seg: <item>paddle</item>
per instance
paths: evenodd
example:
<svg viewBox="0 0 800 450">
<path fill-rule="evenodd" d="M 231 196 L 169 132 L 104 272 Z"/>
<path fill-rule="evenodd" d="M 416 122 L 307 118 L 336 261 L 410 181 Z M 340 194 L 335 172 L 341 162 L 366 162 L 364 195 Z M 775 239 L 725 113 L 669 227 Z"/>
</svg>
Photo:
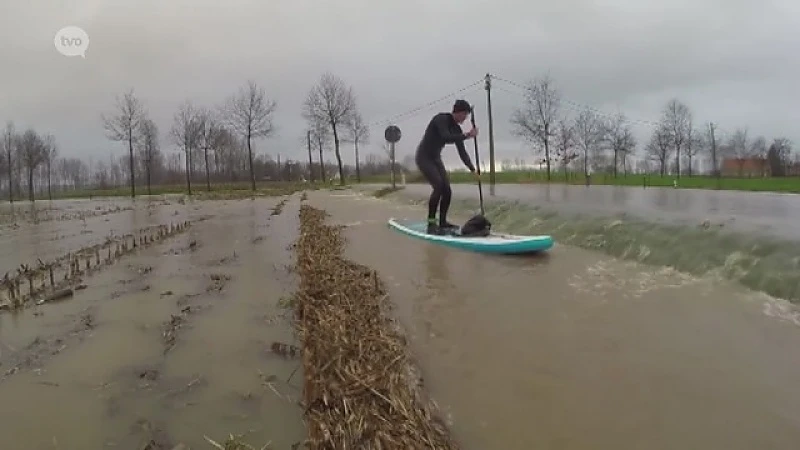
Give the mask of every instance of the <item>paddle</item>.
<svg viewBox="0 0 800 450">
<path fill-rule="evenodd" d="M 480 163 L 478 147 L 477 140 L 477 136 L 472 139 L 474 143 L 475 159 L 476 167 L 479 174 L 480 172 Z M 485 215 L 484 205 L 483 201 L 482 186 L 480 176 L 478 176 L 478 180 L 479 198 L 480 203 L 481 215 Z M 474 105 L 471 109 L 470 114 L 471 123 L 474 129 L 476 126 L 474 109 Z"/>
</svg>

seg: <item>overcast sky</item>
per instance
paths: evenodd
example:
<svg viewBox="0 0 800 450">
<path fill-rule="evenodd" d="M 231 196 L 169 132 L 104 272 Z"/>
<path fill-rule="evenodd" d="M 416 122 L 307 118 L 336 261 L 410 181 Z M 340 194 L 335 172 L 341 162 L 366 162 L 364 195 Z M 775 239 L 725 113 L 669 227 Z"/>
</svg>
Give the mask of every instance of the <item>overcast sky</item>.
<svg viewBox="0 0 800 450">
<path fill-rule="evenodd" d="M 62 155 L 99 158 L 123 154 L 124 145 L 107 142 L 98 115 L 113 108 L 114 96 L 133 86 L 164 135 L 170 127 L 174 111 L 183 100 L 192 99 L 198 105 L 215 106 L 252 77 L 278 104 L 275 137 L 257 143 L 257 152 L 302 159 L 304 124 L 299 112 L 306 93 L 325 70 L 338 75 L 354 88 L 365 120 L 373 123 L 371 144 L 362 153 L 382 153 L 384 120 L 422 105 L 479 80 L 487 72 L 518 83 L 549 71 L 565 99 L 613 113 L 619 110 L 636 120 L 657 120 L 666 101 L 674 95 L 689 105 L 698 124 L 713 120 L 724 132 L 747 125 L 752 135 L 787 136 L 800 146 L 800 114 L 797 109 L 800 91 L 800 2 L 789 0 L 608 0 L 602 1 L 449 0 L 292 0 L 0 0 L 0 121 L 14 120 L 18 128 L 30 127 L 56 135 Z M 509 117 L 520 101 L 519 89 L 496 80 L 493 101 L 498 159 L 529 156 L 524 144 L 510 134 Z M 398 148 L 399 157 L 411 154 L 432 114 L 449 109 L 455 96 L 396 122 L 404 133 Z M 56 31 L 69 24 L 84 28 L 91 39 L 86 58 L 61 56 L 52 42 Z M 481 148 L 488 151 L 485 91 L 477 87 L 458 96 L 476 104 Z M 644 141 L 652 128 L 638 123 L 633 130 Z M 343 154 L 346 162 L 354 161 L 348 144 Z M 163 147 L 167 153 L 177 150 L 164 138 Z M 448 148 L 448 160 L 457 161 L 455 148 Z"/>
</svg>

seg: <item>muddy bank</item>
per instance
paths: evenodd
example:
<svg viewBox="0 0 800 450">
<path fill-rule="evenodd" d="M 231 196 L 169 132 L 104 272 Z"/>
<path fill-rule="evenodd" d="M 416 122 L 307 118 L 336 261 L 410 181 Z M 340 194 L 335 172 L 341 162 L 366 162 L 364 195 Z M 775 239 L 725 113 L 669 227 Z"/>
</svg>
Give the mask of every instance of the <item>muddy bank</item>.
<svg viewBox="0 0 800 450">
<path fill-rule="evenodd" d="M 402 235 L 386 226 L 388 218 L 410 219 L 424 215 L 424 208 L 341 192 L 336 194 L 309 193 L 309 204 L 326 209 L 330 224 L 342 226 L 347 242 L 346 257 L 378 271 L 396 307 L 393 311 L 406 328 L 410 350 L 422 369 L 426 390 L 445 413 L 455 438 L 467 449 L 642 449 L 723 448 L 733 450 L 758 448 L 793 449 L 800 439 L 800 417 L 794 405 L 800 401 L 800 362 L 792 350 L 800 345 L 800 325 L 783 302 L 717 277 L 696 277 L 667 268 L 626 261 L 569 245 L 559 245 L 539 257 L 501 257 L 453 250 Z"/>
<path fill-rule="evenodd" d="M 0 435 L 8 448 L 92 448 L 171 449 L 181 444 L 193 449 L 214 448 L 211 441 L 234 448 L 226 439 L 232 435 L 256 448 L 288 448 L 307 437 L 298 405 L 303 371 L 299 361 L 274 352 L 273 343 L 297 344 L 279 301 L 297 290 L 295 275 L 288 270 L 292 254 L 287 248 L 297 235 L 299 199 L 286 197 L 186 203 L 183 216 L 193 224 L 182 232 L 123 254 L 115 263 L 82 279 L 87 287 L 68 299 L 0 315 Z M 279 214 L 273 214 L 279 201 L 283 205 Z"/>
<path fill-rule="evenodd" d="M 383 285 L 376 273 L 365 267 L 343 258 L 344 243 L 339 228 L 325 224 L 326 212 L 302 204 L 300 212 L 300 235 L 295 245 L 301 287 L 292 299 L 297 319 L 296 325 L 301 345 L 305 374 L 303 401 L 309 433 L 308 446 L 315 449 L 350 448 L 374 449 L 385 448 L 429 448 L 444 449 L 457 448 L 442 422 L 435 419 L 433 409 L 420 394 L 418 380 L 411 372 L 404 338 L 386 313 L 387 299 Z"/>
<path fill-rule="evenodd" d="M 699 276 L 714 276 L 737 281 L 749 288 L 796 303 L 800 302 L 800 243 L 756 234 L 744 234 L 728 230 L 724 224 L 705 221 L 683 226 L 650 222 L 622 214 L 612 217 L 599 217 L 595 215 L 562 214 L 518 201 L 497 199 L 486 202 L 486 214 L 492 220 L 494 229 L 519 234 L 550 234 L 560 243 L 603 252 L 618 258 L 659 266 L 672 267 L 680 271 Z M 427 202 L 427 197 L 415 192 L 400 190 L 392 193 L 381 192 L 381 198 L 417 205 Z M 456 213 L 472 213 L 480 207 L 476 200 L 454 200 L 451 209 Z"/>
</svg>

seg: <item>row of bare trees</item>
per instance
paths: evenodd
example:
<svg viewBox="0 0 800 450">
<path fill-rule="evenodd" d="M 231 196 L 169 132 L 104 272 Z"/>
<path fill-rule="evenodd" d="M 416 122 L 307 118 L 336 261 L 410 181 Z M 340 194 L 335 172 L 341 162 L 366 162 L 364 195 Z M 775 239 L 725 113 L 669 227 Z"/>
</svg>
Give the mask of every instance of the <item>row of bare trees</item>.
<svg viewBox="0 0 800 450">
<path fill-rule="evenodd" d="M 251 189 L 256 190 L 256 175 L 253 146 L 255 140 L 269 137 L 275 132 L 274 119 L 277 106 L 253 80 L 249 82 L 217 107 L 196 106 L 191 100 L 184 100 L 173 117 L 173 123 L 168 132 L 169 141 L 180 149 L 184 155 L 186 184 L 190 195 L 192 191 L 192 181 L 196 166 L 203 167 L 206 188 L 210 191 L 212 178 L 236 181 L 243 162 L 246 162 Z M 325 73 L 309 92 L 304 102 L 302 114 L 309 126 L 305 137 L 309 150 L 309 169 L 313 181 L 313 159 L 311 153 L 312 144 L 319 150 L 319 162 L 324 160 L 323 152 L 332 145 L 336 158 L 340 183 L 344 183 L 344 167 L 341 154 L 341 142 L 353 142 L 356 155 L 356 177 L 360 181 L 361 176 L 358 146 L 368 141 L 369 131 L 359 111 L 354 90 L 333 74 Z M 142 103 L 131 89 L 121 97 L 117 98 L 115 112 L 101 117 L 109 139 L 126 143 L 128 150 L 128 168 L 131 196 L 135 196 L 136 169 L 144 170 L 149 194 L 153 169 L 161 166 L 158 128 L 148 117 Z M 324 164 L 318 163 L 321 180 L 326 180 Z"/>
<path fill-rule="evenodd" d="M 10 120 L 2 131 L 2 137 L 0 141 L 0 182 L 5 181 L 7 187 L 9 200 L 13 202 L 14 198 L 20 198 L 23 187 L 22 179 L 25 179 L 29 200 L 34 200 L 36 186 L 34 179 L 45 179 L 49 198 L 52 198 L 52 174 L 58 151 L 54 136 L 50 134 L 41 134 L 32 129 L 28 129 L 21 133 L 16 131 L 14 123 Z"/>
<path fill-rule="evenodd" d="M 187 189 L 191 195 L 194 170 L 200 163 L 204 169 L 206 188 L 211 190 L 211 171 L 218 175 L 224 173 L 235 179 L 241 167 L 243 149 L 247 151 L 247 166 L 252 189 L 255 190 L 255 172 L 252 146 L 253 140 L 271 135 L 274 129 L 272 119 L 277 106 L 275 101 L 267 98 L 265 92 L 252 80 L 214 109 L 196 105 L 190 100 L 184 100 L 173 117 L 173 123 L 166 136 L 172 144 L 176 145 L 183 153 Z M 137 160 L 140 169 L 144 171 L 149 195 L 151 188 L 154 169 L 163 166 L 158 127 L 149 117 L 143 104 L 131 89 L 117 99 L 114 113 L 100 116 L 109 139 L 126 143 L 128 148 L 128 175 L 132 197 L 136 195 L 135 187 L 136 183 Z M 134 155 L 138 150 L 138 158 Z"/>
<path fill-rule="evenodd" d="M 368 143 L 369 135 L 369 129 L 360 112 L 357 105 L 357 100 L 352 87 L 348 86 L 342 79 L 330 73 L 324 73 L 319 79 L 317 84 L 310 89 L 304 102 L 302 114 L 308 125 L 307 133 L 309 165 L 313 165 L 312 156 L 312 145 L 316 146 L 319 153 L 319 160 L 323 161 L 323 150 L 332 144 L 337 162 L 340 183 L 344 184 L 344 174 L 340 147 L 342 142 L 354 143 L 355 161 L 355 171 L 357 182 L 361 181 L 359 145 Z M 324 167 L 320 165 L 320 178 L 325 181 L 325 174 Z"/>
<path fill-rule="evenodd" d="M 678 177 L 682 174 L 693 175 L 694 162 L 699 155 L 704 155 L 711 164 L 711 174 L 721 176 L 723 171 L 722 162 L 726 160 L 731 162 L 737 167 L 737 176 L 743 176 L 745 167 L 749 161 L 757 170 L 757 176 L 765 176 L 768 172 L 773 176 L 785 176 L 790 163 L 792 144 L 788 138 L 782 137 L 775 138 L 768 146 L 765 136 L 750 137 L 747 128 L 738 128 L 725 138 L 719 137 L 717 125 L 708 122 L 699 128 L 693 123 L 693 117 L 689 107 L 676 99 L 671 99 L 665 107 L 660 121 L 656 126 L 645 148 L 648 158 L 656 163 L 660 175 L 671 173 Z"/>
<path fill-rule="evenodd" d="M 148 194 L 152 193 L 152 184 L 174 184 L 182 174 L 190 195 L 197 168 L 202 168 L 206 188 L 210 191 L 212 182 L 239 182 L 247 172 L 251 189 L 255 190 L 257 177 L 271 179 L 306 178 L 297 171 L 301 169 L 314 177 L 314 164 L 311 152 L 312 139 L 319 152 L 318 166 L 322 181 L 326 181 L 323 152 L 332 146 L 335 153 L 340 182 L 344 183 L 349 168 L 342 163 L 341 142 L 353 142 L 356 155 L 355 175 L 360 182 L 362 169 L 358 146 L 368 141 L 369 131 L 359 111 L 353 90 L 336 76 L 326 73 L 310 91 L 303 105 L 303 116 L 309 124 L 307 136 L 309 152 L 309 164 L 287 161 L 273 160 L 270 155 L 255 155 L 253 144 L 256 139 L 270 137 L 275 130 L 273 119 L 277 106 L 254 81 L 250 81 L 216 107 L 197 106 L 191 99 L 181 103 L 174 114 L 171 127 L 163 134 L 151 118 L 144 104 L 132 89 L 117 97 L 113 111 L 100 116 L 107 137 L 113 141 L 124 143 L 127 149 L 126 156 L 86 162 L 75 158 L 57 160 L 55 141 L 51 135 L 40 136 L 31 129 L 18 136 L 10 122 L 3 134 L 0 181 L 5 175 L 8 179 L 9 198 L 14 199 L 14 190 L 20 191 L 20 174 L 27 170 L 29 198 L 33 199 L 36 181 L 47 179 L 48 195 L 52 198 L 52 167 L 57 171 L 56 185 L 61 188 L 81 189 L 89 186 L 104 189 L 121 186 L 125 180 L 130 188 L 130 196 L 135 197 L 137 184 L 146 184 Z M 375 162 L 372 154 L 366 172 L 373 175 L 374 170 L 387 170 L 386 164 Z M 179 149 L 178 153 L 163 153 L 161 142 L 168 142 Z"/>
<path fill-rule="evenodd" d="M 530 142 L 538 154 L 544 153 L 541 162 L 546 165 L 547 179 L 551 180 L 551 164 L 556 163 L 566 172 L 573 161 L 580 160 L 584 175 L 588 176 L 594 167 L 610 168 L 616 177 L 619 167 L 628 168 L 627 159 L 635 151 L 636 143 L 629 122 L 623 113 L 608 117 L 588 107 L 576 116 L 571 116 L 563 107 L 561 95 L 550 76 L 545 76 L 529 82 L 523 98 L 523 106 L 514 110 L 511 119 L 514 134 L 523 138 Z"/>
<path fill-rule="evenodd" d="M 54 139 L 28 132 L 18 135 L 14 132 L 14 125 L 10 122 L 5 130 L 0 130 L 3 143 L 0 143 L 0 197 L 11 201 L 29 199 L 35 194 L 36 199 L 47 198 L 51 199 L 69 191 L 106 190 L 129 186 L 129 155 L 110 156 L 106 159 L 65 157 L 57 156 L 55 144 L 50 148 L 49 156 L 43 149 L 45 144 L 54 143 Z M 141 147 L 135 147 L 137 167 L 136 184 L 143 185 L 151 178 L 152 185 L 173 185 L 186 183 L 186 171 L 182 152 L 165 153 L 150 151 L 158 157 L 146 160 L 147 143 L 144 139 Z M 262 154 L 254 157 L 253 164 L 254 172 L 258 178 L 287 181 L 307 180 L 310 172 L 320 170 L 317 163 L 313 168 L 305 161 L 277 158 Z M 248 180 L 248 160 L 245 146 L 239 144 L 237 154 L 232 159 L 228 153 L 211 153 L 208 157 L 212 182 L 234 182 Z M 362 175 L 371 176 L 386 174 L 390 169 L 389 155 L 369 154 L 361 156 L 360 171 Z M 356 171 L 354 165 L 343 165 L 343 171 L 346 177 L 353 177 Z M 338 170 L 338 164 L 326 162 L 324 170 L 333 173 Z M 203 155 L 193 155 L 197 165 L 204 160 Z M 12 135 L 10 148 L 4 143 L 8 134 Z M 11 148 L 10 155 L 5 149 Z M 8 159 L 12 162 L 9 170 Z"/>
<path fill-rule="evenodd" d="M 632 131 L 631 122 L 622 112 L 609 116 L 585 107 L 574 117 L 564 110 L 561 95 L 550 75 L 546 75 L 527 83 L 522 106 L 514 110 L 511 119 L 514 133 L 531 143 L 536 154 L 543 156 L 541 162 L 546 165 L 547 179 L 551 180 L 551 163 L 560 164 L 565 172 L 573 161 L 580 160 L 584 175 L 588 176 L 593 169 L 612 173 L 616 177 L 620 168 L 627 173 L 636 154 L 638 145 Z M 693 175 L 698 156 L 702 154 L 712 164 L 711 174 L 721 175 L 723 160 L 734 161 L 741 176 L 748 161 L 755 161 L 761 175 L 783 176 L 787 174 L 792 148 L 792 142 L 784 137 L 775 138 L 769 146 L 764 136 L 750 137 L 746 128 L 737 129 L 725 139 L 719 139 L 717 125 L 709 122 L 698 127 L 688 106 L 677 99 L 672 99 L 667 102 L 657 123 L 652 125 L 654 129 L 650 138 L 645 144 L 643 158 L 649 172 L 652 162 L 660 175 L 673 174 L 679 178 L 682 174 Z"/>
</svg>

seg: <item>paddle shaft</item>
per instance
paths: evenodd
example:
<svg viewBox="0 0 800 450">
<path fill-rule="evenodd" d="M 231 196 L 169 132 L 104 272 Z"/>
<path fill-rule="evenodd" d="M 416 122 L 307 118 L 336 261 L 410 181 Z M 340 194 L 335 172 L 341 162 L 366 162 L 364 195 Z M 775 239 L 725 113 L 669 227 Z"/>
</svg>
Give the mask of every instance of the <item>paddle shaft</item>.
<svg viewBox="0 0 800 450">
<path fill-rule="evenodd" d="M 478 149 L 477 136 L 473 137 L 475 156 L 475 160 L 477 171 L 480 174 L 480 164 L 479 153 Z M 482 186 L 480 176 L 478 176 L 478 185 L 480 206 L 481 214 L 485 215 L 483 199 Z M 476 126 L 474 110 L 474 107 L 473 107 L 470 115 L 472 127 L 475 128 Z"/>
</svg>

